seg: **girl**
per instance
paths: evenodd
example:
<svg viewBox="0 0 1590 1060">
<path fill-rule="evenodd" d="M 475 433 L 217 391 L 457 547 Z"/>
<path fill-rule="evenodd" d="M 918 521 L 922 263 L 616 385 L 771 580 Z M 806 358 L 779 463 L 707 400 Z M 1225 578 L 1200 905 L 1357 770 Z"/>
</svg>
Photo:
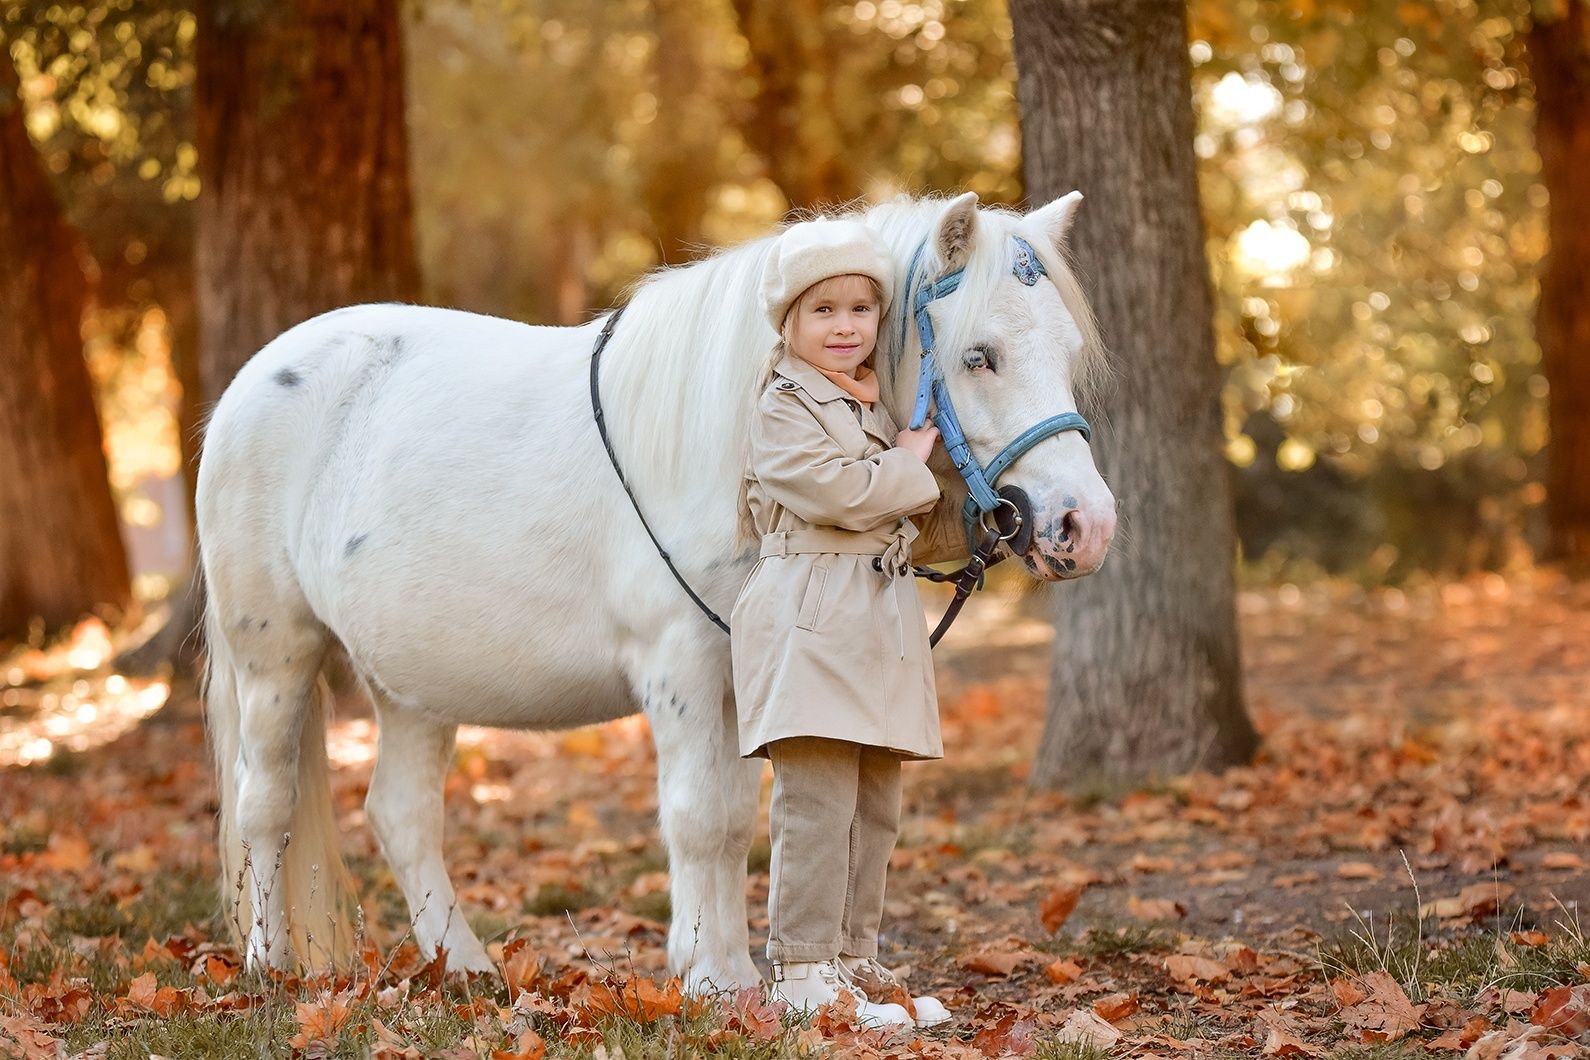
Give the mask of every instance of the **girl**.
<svg viewBox="0 0 1590 1060">
<path fill-rule="evenodd" d="M 933 510 L 941 491 L 926 461 L 938 436 L 935 427 L 899 431 L 879 399 L 879 381 L 869 364 L 892 293 L 893 267 L 887 251 L 863 223 L 848 220 L 816 220 L 793 225 L 777 239 L 766 262 L 761 289 L 763 307 L 781 338 L 753 420 L 742 502 L 742 531 L 761 536 L 760 556 L 738 598 L 730 621 L 741 756 L 769 757 L 774 769 L 768 958 L 773 962 L 774 994 L 801 1010 L 832 1002 L 843 989 L 857 995 L 862 1019 L 875 1024 L 911 1024 L 912 1016 L 901 1005 L 866 1002 L 864 985 L 906 999 L 897 979 L 876 960 L 888 859 L 898 836 L 901 760 L 943 757 L 926 625 L 911 570 L 911 544 L 919 531 L 906 516 Z M 949 1013 L 935 998 L 914 998 L 915 1022 L 925 1026 L 944 1021 Z"/>
</svg>

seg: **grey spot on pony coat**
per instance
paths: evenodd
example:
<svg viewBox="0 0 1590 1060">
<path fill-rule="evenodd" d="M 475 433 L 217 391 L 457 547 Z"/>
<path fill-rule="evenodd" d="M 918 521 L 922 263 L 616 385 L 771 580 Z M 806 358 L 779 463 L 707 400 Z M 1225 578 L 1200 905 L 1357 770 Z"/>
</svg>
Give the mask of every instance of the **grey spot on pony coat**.
<svg viewBox="0 0 1590 1060">
<path fill-rule="evenodd" d="M 352 557 L 369 536 L 369 533 L 361 533 L 349 538 L 345 546 L 344 553 L 345 557 Z"/>
<path fill-rule="evenodd" d="M 302 384 L 302 377 L 294 368 L 282 368 L 273 377 L 275 382 L 285 388 L 295 388 Z"/>
</svg>

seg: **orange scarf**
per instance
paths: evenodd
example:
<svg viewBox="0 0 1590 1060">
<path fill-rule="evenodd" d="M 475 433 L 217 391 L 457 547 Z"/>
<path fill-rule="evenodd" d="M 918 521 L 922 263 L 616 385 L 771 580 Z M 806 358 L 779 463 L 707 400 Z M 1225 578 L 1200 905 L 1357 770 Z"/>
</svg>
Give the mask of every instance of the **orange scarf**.
<svg viewBox="0 0 1590 1060">
<path fill-rule="evenodd" d="M 876 373 L 864 365 L 857 366 L 855 378 L 843 372 L 825 369 L 814 364 L 812 366 L 869 409 L 879 399 L 880 387 Z"/>
</svg>

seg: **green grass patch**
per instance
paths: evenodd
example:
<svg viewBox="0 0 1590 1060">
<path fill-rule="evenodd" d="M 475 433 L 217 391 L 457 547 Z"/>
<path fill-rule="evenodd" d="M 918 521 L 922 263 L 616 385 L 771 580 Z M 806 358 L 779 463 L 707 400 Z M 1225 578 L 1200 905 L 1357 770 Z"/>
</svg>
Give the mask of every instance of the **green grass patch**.
<svg viewBox="0 0 1590 1060">
<path fill-rule="evenodd" d="M 1547 933 L 1548 943 L 1538 946 L 1521 945 L 1511 940 L 1508 931 L 1475 927 L 1452 931 L 1426 919 L 1422 924 L 1411 914 L 1403 914 L 1370 923 L 1365 922 L 1321 944 L 1318 955 L 1324 972 L 1332 978 L 1385 971 L 1398 981 L 1415 1002 L 1440 995 L 1471 1002 L 1487 987 L 1496 986 L 1531 992 L 1578 979 L 1577 967 L 1590 960 L 1590 943 L 1576 924 L 1561 924 Z"/>
<path fill-rule="evenodd" d="M 1090 1043 L 1070 1042 L 1065 1043 L 1050 1041 L 1038 1043 L 1035 1055 L 1039 1060 L 1109 1060 L 1112 1054 L 1109 1048 Z"/>
<path fill-rule="evenodd" d="M 1092 923 L 1076 936 L 1059 935 L 1033 940 L 1035 948 L 1059 956 L 1072 956 L 1086 958 L 1108 958 L 1120 955 L 1167 950 L 1172 947 L 1172 935 L 1154 926 L 1133 922 L 1122 922 L 1111 919 L 1102 919 Z"/>
<path fill-rule="evenodd" d="M 571 912 L 576 912 L 600 903 L 601 897 L 583 889 L 562 884 L 545 884 L 533 895 L 526 898 L 523 908 L 525 913 L 536 916 L 553 916 Z"/>
</svg>

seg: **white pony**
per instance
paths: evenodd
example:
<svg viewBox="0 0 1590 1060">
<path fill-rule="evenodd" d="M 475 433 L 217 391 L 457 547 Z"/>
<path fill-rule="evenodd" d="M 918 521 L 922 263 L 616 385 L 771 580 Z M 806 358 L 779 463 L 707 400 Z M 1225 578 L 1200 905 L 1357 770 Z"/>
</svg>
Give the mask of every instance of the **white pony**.
<svg viewBox="0 0 1590 1060">
<path fill-rule="evenodd" d="M 745 883 L 762 763 L 738 758 L 728 638 L 705 619 L 669 574 L 609 465 L 592 418 L 587 371 L 601 320 L 570 328 L 540 327 L 445 309 L 390 304 L 349 307 L 301 323 L 269 343 L 243 367 L 213 411 L 197 483 L 198 526 L 208 597 L 207 710 L 219 775 L 223 885 L 252 965 L 345 957 L 352 889 L 341 861 L 328 781 L 321 663 L 338 643 L 372 695 L 379 722 L 379 754 L 367 798 L 368 817 L 408 903 L 419 945 L 455 969 L 490 971 L 493 964 L 459 909 L 442 859 L 443 783 L 460 723 L 554 730 L 645 712 L 657 743 L 660 827 L 671 865 L 670 965 L 692 989 L 744 987 L 760 980 L 749 954 Z M 601 390 L 615 450 L 642 509 L 689 584 L 726 616 L 756 554 L 735 550 L 736 508 L 758 378 L 775 337 L 757 306 L 757 285 L 771 236 L 647 278 L 637 289 L 602 358 Z M 925 280 L 964 268 L 960 289 L 932 304 L 939 360 L 973 451 L 984 461 L 1039 419 L 1072 410 L 1099 356 L 1090 314 L 1059 249 L 1080 197 L 1076 192 L 1025 215 L 980 207 L 971 193 L 950 201 L 898 199 L 858 214 L 894 251 L 902 294 L 881 330 L 878 362 L 885 401 L 897 420 L 909 419 L 921 354 L 914 328 L 901 328 L 908 263 L 922 246 Z M 1022 560 L 1033 575 L 1050 580 L 1087 574 L 1102 562 L 1115 524 L 1114 502 L 1080 433 L 1045 439 L 1005 475 L 1029 496 L 1037 530 Z M 1027 287 L 1011 275 L 1012 234 L 1035 246 L 1050 279 Z M 934 466 L 947 490 L 967 490 L 947 462 Z"/>
</svg>

